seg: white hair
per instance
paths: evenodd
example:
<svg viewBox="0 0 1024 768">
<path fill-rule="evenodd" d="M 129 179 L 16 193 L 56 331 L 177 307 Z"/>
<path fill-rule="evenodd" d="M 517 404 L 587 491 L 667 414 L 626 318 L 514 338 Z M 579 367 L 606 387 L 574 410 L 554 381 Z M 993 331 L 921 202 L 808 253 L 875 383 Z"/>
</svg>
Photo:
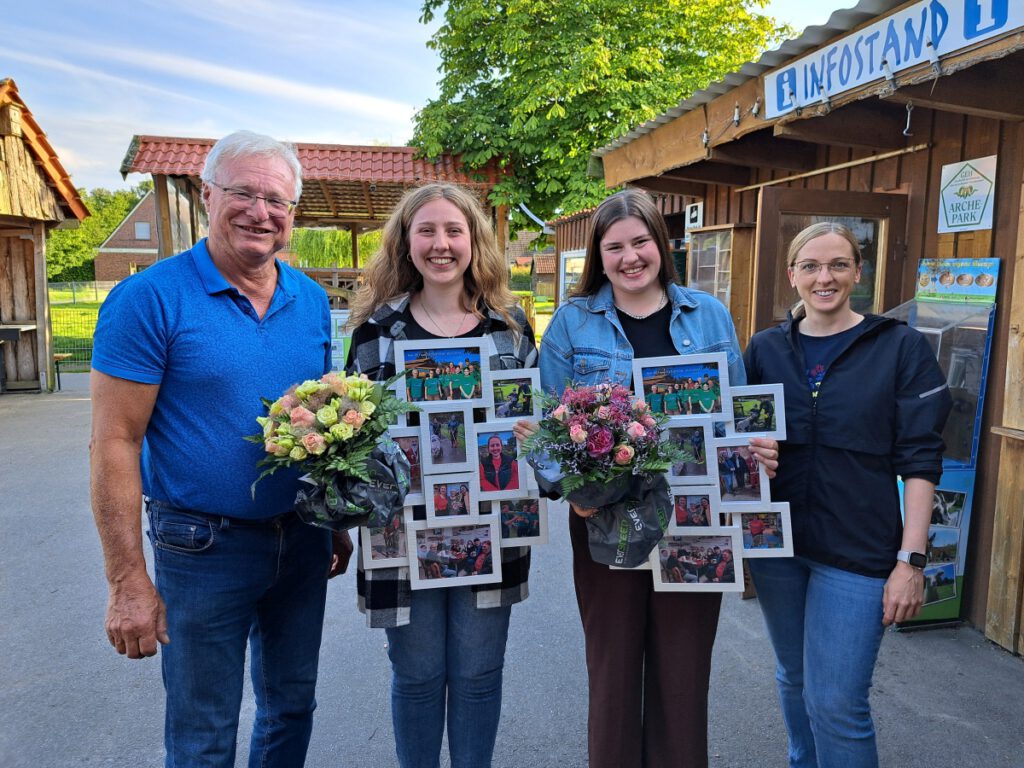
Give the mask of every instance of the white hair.
<svg viewBox="0 0 1024 768">
<path fill-rule="evenodd" d="M 258 156 L 279 158 L 287 163 L 293 174 L 295 185 L 295 200 L 300 199 L 302 188 L 302 169 L 294 145 L 282 142 L 265 135 L 249 131 L 241 130 L 230 134 L 217 141 L 208 153 L 201 175 L 202 182 L 213 183 L 223 161 L 243 157 Z"/>
</svg>

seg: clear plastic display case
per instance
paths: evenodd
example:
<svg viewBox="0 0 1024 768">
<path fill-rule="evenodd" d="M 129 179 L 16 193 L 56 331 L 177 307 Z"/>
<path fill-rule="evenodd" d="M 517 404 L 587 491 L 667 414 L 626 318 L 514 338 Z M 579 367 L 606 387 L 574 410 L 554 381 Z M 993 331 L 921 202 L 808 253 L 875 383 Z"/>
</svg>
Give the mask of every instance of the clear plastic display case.
<svg viewBox="0 0 1024 768">
<path fill-rule="evenodd" d="M 943 435 L 946 444 L 945 463 L 950 466 L 973 467 L 976 460 L 992 328 L 995 306 L 947 302 L 931 302 L 912 300 L 890 310 L 884 314 L 904 321 L 926 336 L 947 379 L 954 404 Z"/>
</svg>

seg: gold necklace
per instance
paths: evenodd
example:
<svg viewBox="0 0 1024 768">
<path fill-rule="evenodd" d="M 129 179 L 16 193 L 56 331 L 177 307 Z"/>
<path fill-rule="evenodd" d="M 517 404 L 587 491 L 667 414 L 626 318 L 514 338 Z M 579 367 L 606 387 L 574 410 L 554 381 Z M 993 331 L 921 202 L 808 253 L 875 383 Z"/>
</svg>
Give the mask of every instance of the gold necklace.
<svg viewBox="0 0 1024 768">
<path fill-rule="evenodd" d="M 455 332 L 450 335 L 446 332 L 434 318 L 427 307 L 421 296 L 420 305 L 431 322 L 444 338 L 452 339 L 459 335 L 469 313 L 468 308 L 465 312 Z"/>
</svg>

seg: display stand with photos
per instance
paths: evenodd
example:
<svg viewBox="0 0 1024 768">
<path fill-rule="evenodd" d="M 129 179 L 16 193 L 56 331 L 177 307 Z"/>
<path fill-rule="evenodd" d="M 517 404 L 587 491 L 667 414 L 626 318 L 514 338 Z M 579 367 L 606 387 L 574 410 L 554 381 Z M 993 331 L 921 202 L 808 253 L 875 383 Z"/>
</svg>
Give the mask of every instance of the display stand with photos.
<svg viewBox="0 0 1024 768">
<path fill-rule="evenodd" d="M 943 474 L 935 492 L 928 538 L 927 564 L 924 570 L 925 592 L 922 610 L 913 621 L 901 623 L 901 628 L 941 625 L 959 621 L 964 587 L 963 582 L 982 416 L 995 315 L 995 299 L 999 273 L 999 259 L 930 259 L 921 262 L 915 299 L 890 310 L 886 315 L 902 320 L 925 335 L 946 377 L 954 405 L 943 433 L 946 449 L 943 460 Z"/>
<path fill-rule="evenodd" d="M 676 443 L 683 458 L 668 470 L 672 510 L 665 536 L 653 550 L 648 562 L 632 570 L 651 569 L 655 591 L 744 591 L 742 562 L 747 557 L 785 557 L 793 554 L 788 503 L 772 503 L 766 471 L 748 447 L 750 437 L 784 437 L 785 407 L 780 385 L 730 386 L 726 353 L 639 358 L 633 361 L 634 389 L 653 412 L 669 416 L 662 439 Z"/>
<path fill-rule="evenodd" d="M 490 370 L 491 341 L 486 337 L 462 338 L 395 342 L 395 366 L 407 374 L 394 385 L 399 398 L 418 404 L 421 412 L 410 414 L 389 433 L 410 460 L 411 484 L 404 509 L 378 528 L 360 528 L 362 566 L 367 569 L 409 566 L 412 590 L 501 582 L 501 548 L 539 545 L 548 541 L 546 503 L 539 495 L 512 430 L 517 419 L 540 416 L 533 392 L 540 387 L 537 369 Z"/>
</svg>

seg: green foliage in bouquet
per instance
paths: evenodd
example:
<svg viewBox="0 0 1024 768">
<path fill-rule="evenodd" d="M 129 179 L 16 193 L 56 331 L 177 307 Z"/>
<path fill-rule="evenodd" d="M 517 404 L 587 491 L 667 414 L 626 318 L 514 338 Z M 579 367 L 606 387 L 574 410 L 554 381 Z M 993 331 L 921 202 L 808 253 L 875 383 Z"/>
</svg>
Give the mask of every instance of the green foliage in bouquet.
<svg viewBox="0 0 1024 768">
<path fill-rule="evenodd" d="M 244 437 L 248 441 L 263 444 L 266 454 L 256 466 L 264 468 L 252 487 L 253 496 L 258 482 L 283 467 L 298 466 L 320 485 L 331 487 L 331 479 L 338 475 L 357 478 L 368 483 L 371 479 L 367 470 L 367 460 L 380 439 L 397 420 L 397 415 L 420 410 L 416 405 L 398 399 L 389 387 L 405 374 L 401 372 L 384 382 L 372 382 L 363 375 L 327 374 L 318 380 L 307 380 L 291 388 L 275 401 L 261 398 L 268 414 L 256 419 L 263 429 L 260 433 Z"/>
<path fill-rule="evenodd" d="M 563 476 L 560 482 L 561 494 L 566 497 L 587 484 L 610 484 L 626 481 L 633 476 L 651 477 L 666 472 L 675 463 L 687 460 L 684 451 L 671 441 L 662 441 L 660 437 L 668 418 L 665 414 L 652 414 L 643 398 L 634 397 L 628 389 L 618 384 L 601 384 L 593 386 L 567 387 L 560 398 L 535 389 L 534 397 L 539 398 L 546 415 L 540 422 L 540 429 L 523 444 L 526 452 L 545 456 L 559 464 Z"/>
</svg>

